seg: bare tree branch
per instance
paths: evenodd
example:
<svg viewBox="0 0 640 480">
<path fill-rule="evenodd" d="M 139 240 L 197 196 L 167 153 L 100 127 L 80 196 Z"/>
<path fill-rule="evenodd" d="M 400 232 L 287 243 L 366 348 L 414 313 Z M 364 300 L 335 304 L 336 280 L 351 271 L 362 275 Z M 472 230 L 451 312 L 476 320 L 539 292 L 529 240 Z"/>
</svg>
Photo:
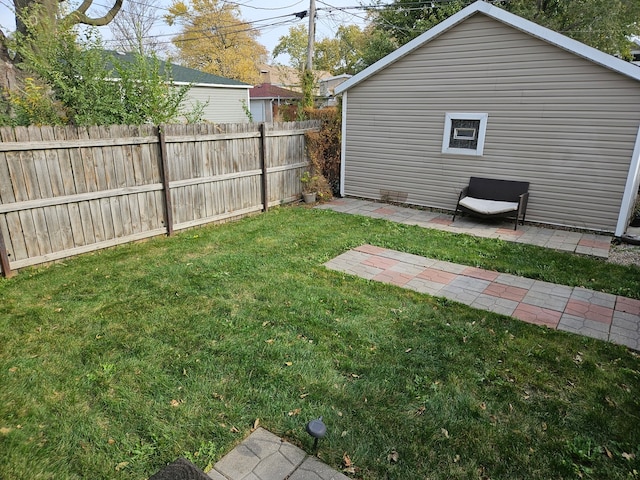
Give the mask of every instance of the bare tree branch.
<svg viewBox="0 0 640 480">
<path fill-rule="evenodd" d="M 82 4 L 74 11 L 67 16 L 64 20 L 65 22 L 69 21 L 72 23 L 78 23 L 93 26 L 103 26 L 109 24 L 120 10 L 122 6 L 123 0 L 116 0 L 112 8 L 104 15 L 102 17 L 94 18 L 89 17 L 86 13 L 89 8 L 93 3 L 93 0 L 83 0 Z"/>
</svg>

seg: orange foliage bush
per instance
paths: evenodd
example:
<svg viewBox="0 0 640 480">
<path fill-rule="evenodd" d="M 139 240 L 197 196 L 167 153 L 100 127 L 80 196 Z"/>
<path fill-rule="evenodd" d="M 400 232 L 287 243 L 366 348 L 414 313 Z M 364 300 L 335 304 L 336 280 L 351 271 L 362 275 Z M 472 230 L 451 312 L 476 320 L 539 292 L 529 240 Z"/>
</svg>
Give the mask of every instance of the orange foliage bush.
<svg viewBox="0 0 640 480">
<path fill-rule="evenodd" d="M 308 108 L 305 109 L 305 114 L 308 119 L 321 120 L 321 125 L 319 131 L 310 131 L 305 134 L 306 139 L 307 151 L 310 158 L 312 174 L 323 176 L 326 180 L 329 192 L 329 198 L 331 197 L 330 193 L 339 194 L 340 180 L 341 140 L 341 114 L 338 108 L 334 107 L 327 107 L 322 109 Z"/>
</svg>

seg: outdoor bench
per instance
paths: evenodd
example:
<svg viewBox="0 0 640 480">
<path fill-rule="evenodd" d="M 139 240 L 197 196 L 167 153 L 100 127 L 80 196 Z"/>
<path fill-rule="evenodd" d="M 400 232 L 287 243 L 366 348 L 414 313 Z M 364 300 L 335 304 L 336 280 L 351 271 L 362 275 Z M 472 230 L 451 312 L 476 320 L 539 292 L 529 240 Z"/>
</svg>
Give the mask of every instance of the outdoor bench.
<svg viewBox="0 0 640 480">
<path fill-rule="evenodd" d="M 501 217 L 514 219 L 514 230 L 517 230 L 518 218 L 524 224 L 529 193 L 529 182 L 494 179 L 475 177 L 471 177 L 468 185 L 460 193 L 452 221 L 454 221 L 458 212 L 465 213 L 485 218 L 494 217 Z"/>
</svg>

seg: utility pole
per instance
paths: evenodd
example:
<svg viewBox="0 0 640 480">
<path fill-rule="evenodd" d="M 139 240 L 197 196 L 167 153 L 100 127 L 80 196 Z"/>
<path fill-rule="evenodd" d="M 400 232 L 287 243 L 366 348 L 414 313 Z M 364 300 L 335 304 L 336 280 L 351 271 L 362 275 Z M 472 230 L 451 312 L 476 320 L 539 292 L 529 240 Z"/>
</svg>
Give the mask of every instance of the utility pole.
<svg viewBox="0 0 640 480">
<path fill-rule="evenodd" d="M 306 69 L 312 72 L 313 68 L 313 59 L 315 36 L 315 17 L 316 13 L 315 0 L 310 0 L 309 15 L 308 40 L 307 56 L 307 60 Z"/>
</svg>

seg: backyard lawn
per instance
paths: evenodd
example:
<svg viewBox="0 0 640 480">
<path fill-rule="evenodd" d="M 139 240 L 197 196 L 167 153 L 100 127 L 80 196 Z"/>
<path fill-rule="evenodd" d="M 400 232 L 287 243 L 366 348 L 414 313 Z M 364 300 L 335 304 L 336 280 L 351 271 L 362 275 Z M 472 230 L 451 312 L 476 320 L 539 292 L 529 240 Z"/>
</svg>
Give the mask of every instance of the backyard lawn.
<svg viewBox="0 0 640 480">
<path fill-rule="evenodd" d="M 23 270 L 15 279 L 0 279 L 0 479 L 145 479 L 182 455 L 206 470 L 247 436 L 255 422 L 310 452 L 313 443 L 304 430 L 307 421 L 322 415 L 329 431 L 320 446 L 320 459 L 339 470 L 347 454 L 358 479 L 640 479 L 640 357 L 626 348 L 529 324 L 441 299 L 327 270 L 322 264 L 347 250 L 366 243 L 463 264 L 632 297 L 640 299 L 640 269 L 499 240 L 481 239 L 327 211 L 292 206 L 220 226 L 211 226 L 67 260 L 50 266 Z"/>
</svg>

